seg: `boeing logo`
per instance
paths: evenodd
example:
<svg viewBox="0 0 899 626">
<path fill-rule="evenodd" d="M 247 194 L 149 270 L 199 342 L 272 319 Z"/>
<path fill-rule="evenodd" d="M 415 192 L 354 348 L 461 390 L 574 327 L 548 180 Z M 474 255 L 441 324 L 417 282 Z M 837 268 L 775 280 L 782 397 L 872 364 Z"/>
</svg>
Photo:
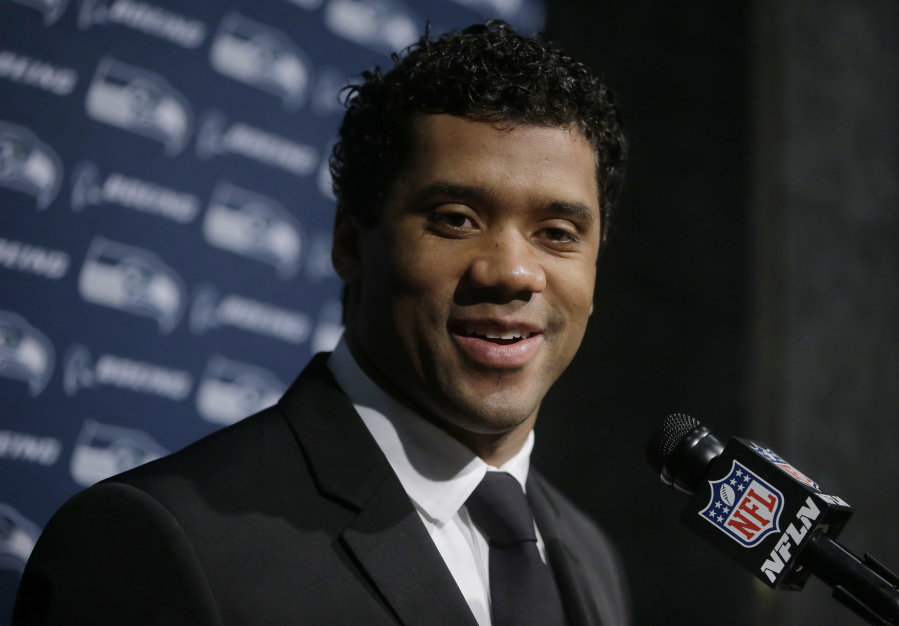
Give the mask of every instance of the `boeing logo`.
<svg viewBox="0 0 899 626">
<path fill-rule="evenodd" d="M 70 471 L 74 481 L 84 487 L 88 487 L 100 481 L 166 455 L 167 451 L 144 432 L 138 430 L 100 423 L 92 419 L 86 419 L 74 448 L 70 463 Z"/>
<path fill-rule="evenodd" d="M 63 384 L 66 395 L 73 396 L 81 389 L 108 386 L 134 392 L 158 396 L 175 401 L 180 401 L 188 396 L 194 383 L 190 372 L 168 368 L 111 354 L 101 354 L 95 364 L 88 347 L 76 343 L 68 349 L 64 358 Z"/>
<path fill-rule="evenodd" d="M 218 290 L 213 285 L 202 285 L 195 295 L 190 314 L 190 328 L 196 334 L 202 334 L 210 329 L 222 326 L 229 326 L 294 344 L 301 344 L 309 338 L 312 324 L 308 315 L 298 311 L 294 311 L 234 294 L 229 294 L 220 299 Z"/>
<path fill-rule="evenodd" d="M 58 154 L 29 130 L 16 124 L 0 121 L 0 186 L 35 197 L 37 201 L 37 208 L 41 210 L 47 208 L 53 201 L 58 193 L 63 175 L 63 166 Z"/>
<path fill-rule="evenodd" d="M 79 276 L 79 293 L 85 301 L 158 320 L 160 333 L 170 333 L 179 322 L 186 306 L 186 288 L 180 276 L 152 252 L 116 242 L 97 236 L 91 243 Z"/>
<path fill-rule="evenodd" d="M 42 437 L 29 434 L 9 431 L 0 431 L 0 458 L 33 463 L 44 466 L 52 466 L 58 460 L 61 450 L 61 443 L 58 439 L 51 437 Z"/>
<path fill-rule="evenodd" d="M 39 537 L 41 532 L 37 525 L 24 517 L 14 508 L 6 504 L 0 503 L 0 569 L 11 570 L 20 573 L 24 571 L 26 564 Z"/>
<path fill-rule="evenodd" d="M 350 41 L 388 55 L 406 48 L 418 39 L 422 20 L 415 15 L 407 5 L 400 0 L 328 0 L 323 13 L 324 23 L 331 32 Z"/>
<path fill-rule="evenodd" d="M 213 69 L 223 75 L 272 94 L 282 99 L 285 108 L 291 111 L 299 109 L 305 101 L 311 76 L 311 64 L 306 56 L 282 31 L 252 20 L 232 11 L 224 16 L 210 50 L 210 62 Z"/>
<path fill-rule="evenodd" d="M 103 179 L 96 164 L 89 162 L 82 162 L 75 167 L 72 177 L 71 207 L 73 211 L 80 211 L 89 206 L 115 205 L 182 223 L 188 223 L 197 217 L 200 207 L 200 199 L 193 194 L 172 189 L 150 182 L 116 172 L 111 172 Z"/>
<path fill-rule="evenodd" d="M 78 26 L 82 29 L 88 29 L 94 25 L 103 24 L 118 24 L 190 49 L 198 47 L 206 37 L 207 29 L 206 24 L 202 21 L 185 17 L 149 3 L 131 0 L 81 0 L 78 16 Z"/>
<path fill-rule="evenodd" d="M 68 4 L 68 0 L 12 0 L 12 1 L 32 8 L 40 12 L 44 15 L 44 26 L 52 26 L 61 16 L 64 12 Z"/>
<path fill-rule="evenodd" d="M 0 238 L 0 268 L 32 274 L 53 280 L 58 280 L 66 274 L 70 264 L 70 258 L 67 253 L 57 250 L 49 250 L 39 246 L 17 241 Z"/>
<path fill-rule="evenodd" d="M 6 50 L 2 50 L 0 54 L 0 77 L 28 86 L 37 88 L 59 96 L 65 96 L 71 93 L 74 88 L 78 78 L 78 74 L 74 69 L 63 67 L 58 67 L 52 64 Z"/>
<path fill-rule="evenodd" d="M 258 162 L 264 165 L 281 169 L 298 176 L 307 176 L 314 171 L 318 160 L 317 152 L 314 148 L 240 122 L 236 122 L 229 126 L 224 115 L 217 111 L 210 111 L 205 114 L 201 123 L 196 143 L 196 151 L 198 158 L 205 160 L 217 156 L 228 154 L 236 154 Z"/>
<path fill-rule="evenodd" d="M 45 388 L 52 374 L 55 363 L 55 352 L 49 339 L 41 332 L 32 326 L 20 315 L 6 311 L 0 311 L 0 377 L 16 380 L 27 383 L 31 396 L 37 396 Z"/>
<path fill-rule="evenodd" d="M 298 270 L 302 248 L 301 225 L 276 200 L 238 187 L 226 182 L 221 182 L 215 188 L 203 222 L 203 233 L 207 242 L 216 247 L 274 266 L 282 279 L 292 278 Z"/>
<path fill-rule="evenodd" d="M 275 404 L 288 388 L 273 373 L 260 367 L 227 359 L 220 356 L 213 356 L 209 360 L 201 381 L 198 386 L 196 398 L 196 407 L 199 414 L 204 420 L 218 424 L 229 425 Z"/>
<path fill-rule="evenodd" d="M 193 112 L 187 99 L 172 87 L 165 78 L 152 72 L 120 62 L 110 57 L 104 57 L 99 64 L 87 93 L 85 106 L 88 116 L 97 121 L 162 142 L 167 156 L 175 156 L 183 150 L 190 136 L 193 123 Z"/>
</svg>

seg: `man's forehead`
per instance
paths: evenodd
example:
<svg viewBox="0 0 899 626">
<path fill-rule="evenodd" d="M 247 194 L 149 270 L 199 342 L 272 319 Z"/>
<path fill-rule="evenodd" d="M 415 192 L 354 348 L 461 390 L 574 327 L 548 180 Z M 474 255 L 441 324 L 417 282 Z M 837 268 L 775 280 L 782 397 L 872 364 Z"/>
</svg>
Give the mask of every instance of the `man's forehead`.
<svg viewBox="0 0 899 626">
<path fill-rule="evenodd" d="M 413 119 L 412 126 L 413 146 L 420 148 L 428 148 L 430 143 L 437 141 L 444 145 L 487 144 L 503 141 L 516 143 L 540 145 L 563 139 L 587 149 L 592 153 L 596 152 L 577 123 L 553 125 L 501 119 L 483 119 L 439 113 L 437 114 L 420 114 Z"/>
<path fill-rule="evenodd" d="M 519 123 L 474 120 L 445 114 L 420 115 L 414 122 L 410 154 L 400 178 L 419 191 L 426 187 L 448 183 L 456 183 L 479 187 L 487 194 L 495 193 L 494 184 L 513 184 L 517 176 L 519 185 L 540 186 L 563 186 L 570 189 L 570 193 L 592 196 L 597 205 L 599 192 L 594 149 L 576 124 L 553 126 Z"/>
</svg>

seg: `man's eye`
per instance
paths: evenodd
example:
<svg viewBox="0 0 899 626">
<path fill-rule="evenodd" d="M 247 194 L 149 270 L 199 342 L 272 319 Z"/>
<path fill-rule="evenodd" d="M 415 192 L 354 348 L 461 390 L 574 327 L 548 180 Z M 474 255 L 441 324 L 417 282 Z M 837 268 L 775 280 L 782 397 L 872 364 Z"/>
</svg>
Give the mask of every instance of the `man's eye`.
<svg viewBox="0 0 899 626">
<path fill-rule="evenodd" d="M 547 228 L 542 231 L 545 238 L 553 242 L 560 243 L 577 243 L 578 239 L 570 232 L 561 228 Z"/>
<path fill-rule="evenodd" d="M 428 217 L 429 221 L 433 223 L 444 224 L 453 228 L 469 228 L 473 226 L 472 222 L 469 217 L 461 213 L 438 213 L 432 214 Z"/>
</svg>

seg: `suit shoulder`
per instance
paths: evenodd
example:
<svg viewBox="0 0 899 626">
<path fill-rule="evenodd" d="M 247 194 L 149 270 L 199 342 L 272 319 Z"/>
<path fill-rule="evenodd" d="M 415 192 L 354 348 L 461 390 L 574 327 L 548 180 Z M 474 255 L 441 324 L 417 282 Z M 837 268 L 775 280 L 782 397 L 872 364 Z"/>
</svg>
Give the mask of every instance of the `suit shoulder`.
<svg viewBox="0 0 899 626">
<path fill-rule="evenodd" d="M 83 623 L 107 624 L 140 623 L 151 617 L 160 619 L 160 623 L 184 623 L 176 620 L 186 616 L 195 624 L 220 624 L 218 609 L 204 572 L 190 543 L 174 517 L 149 494 L 126 484 L 107 483 L 95 485 L 73 496 L 51 519 L 38 541 L 24 571 L 14 611 L 13 624 L 17 626 L 32 624 L 66 624 L 76 614 Z M 160 597 L 168 598 L 164 604 L 157 601 Z"/>
<path fill-rule="evenodd" d="M 273 469 L 270 462 L 273 457 L 282 460 L 297 456 L 298 452 L 295 440 L 276 405 L 204 437 L 176 452 L 107 479 L 100 484 L 127 484 L 157 496 L 160 489 L 175 478 L 202 483 L 226 480 L 241 476 L 253 476 L 268 469 Z"/>
<path fill-rule="evenodd" d="M 180 522 L 192 541 L 199 541 L 209 524 L 226 519 L 228 513 L 253 510 L 276 511 L 300 502 L 307 503 L 307 516 L 319 510 L 313 505 L 320 499 L 315 481 L 303 451 L 280 409 L 275 406 L 209 435 L 179 451 L 105 480 L 100 485 L 127 485 L 146 493 L 168 510 Z"/>
</svg>

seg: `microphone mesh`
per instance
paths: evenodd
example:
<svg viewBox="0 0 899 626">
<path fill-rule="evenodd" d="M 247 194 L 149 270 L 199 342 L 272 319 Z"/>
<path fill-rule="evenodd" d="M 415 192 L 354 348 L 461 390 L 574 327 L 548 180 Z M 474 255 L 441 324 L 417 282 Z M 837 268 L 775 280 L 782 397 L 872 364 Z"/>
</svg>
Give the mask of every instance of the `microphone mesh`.
<svg viewBox="0 0 899 626">
<path fill-rule="evenodd" d="M 667 459 L 683 438 L 696 427 L 700 426 L 700 422 L 694 418 L 687 415 L 678 413 L 670 415 L 660 424 L 652 436 L 645 450 L 645 458 L 653 472 L 659 477 Z"/>
</svg>

